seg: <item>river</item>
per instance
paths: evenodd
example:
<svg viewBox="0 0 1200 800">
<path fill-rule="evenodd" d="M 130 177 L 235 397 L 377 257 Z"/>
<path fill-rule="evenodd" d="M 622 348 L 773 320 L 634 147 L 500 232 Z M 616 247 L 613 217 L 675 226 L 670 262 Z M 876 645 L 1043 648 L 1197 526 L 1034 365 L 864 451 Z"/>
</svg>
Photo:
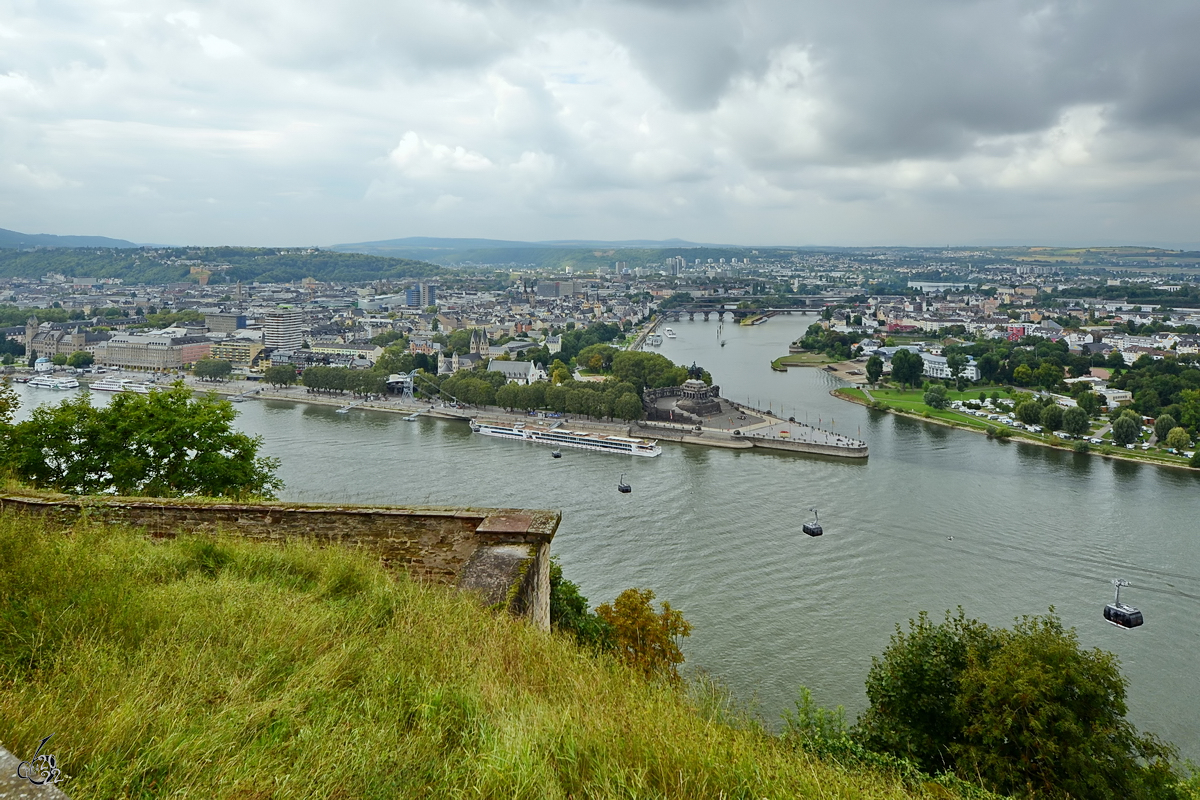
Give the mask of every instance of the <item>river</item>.
<svg viewBox="0 0 1200 800">
<path fill-rule="evenodd" d="M 863 684 L 872 658 L 885 648 L 896 626 L 925 609 L 936 619 L 961 604 L 968 615 L 998 626 L 1054 607 L 1066 625 L 1076 627 L 1082 645 L 1116 652 L 1128 679 L 1130 719 L 1177 745 L 1186 756 L 1200 761 L 1200 625 L 1200 475 L 1008 442 L 870 410 L 829 396 L 839 383 L 818 368 L 775 373 L 769 365 L 814 319 L 798 313 L 748 328 L 725 323 L 726 348 L 718 345 L 715 320 L 671 323 L 679 338 L 666 340 L 658 350 L 682 365 L 696 362 L 710 371 L 726 396 L 863 438 L 872 450 L 866 463 L 790 454 L 665 444 L 661 458 L 649 459 L 570 451 L 552 460 L 547 448 L 472 435 L 465 423 L 424 419 L 407 423 L 400 415 L 275 401 L 239 403 L 239 427 L 264 437 L 264 453 L 280 458 L 285 499 L 327 502 L 505 506 L 562 509 L 563 521 L 553 545 L 569 577 L 597 604 L 630 587 L 648 587 L 680 609 L 696 628 L 685 644 L 688 665 L 716 675 L 774 725 L 803 684 L 823 706 L 845 705 L 851 719 L 866 706 Z M 1131 632 L 1112 627 L 1100 617 L 1117 576 L 1132 582 L 1121 599 L 1144 610 L 1146 625 Z M 826 535 L 810 539 L 798 530 L 810 507 L 818 507 Z M 27 403 L 48 398 L 48 392 L 18 387 Z M 621 473 L 634 488 L 630 495 L 615 491 Z"/>
</svg>

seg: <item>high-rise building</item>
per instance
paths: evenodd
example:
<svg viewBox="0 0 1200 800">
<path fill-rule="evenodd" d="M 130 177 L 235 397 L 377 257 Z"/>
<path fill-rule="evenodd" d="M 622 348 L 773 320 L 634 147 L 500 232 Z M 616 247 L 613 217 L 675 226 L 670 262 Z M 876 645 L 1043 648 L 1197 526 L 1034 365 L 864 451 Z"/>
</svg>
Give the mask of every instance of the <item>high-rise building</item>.
<svg viewBox="0 0 1200 800">
<path fill-rule="evenodd" d="M 266 314 L 264 322 L 264 335 L 263 344 L 268 349 L 291 350 L 299 349 L 303 345 L 304 339 L 303 327 L 304 321 L 304 315 L 301 310 L 288 308 L 279 308 Z"/>
<path fill-rule="evenodd" d="M 422 308 L 437 304 L 437 285 L 421 283 L 407 289 L 405 294 L 406 302 L 406 306 L 413 308 L 421 307 Z"/>
<path fill-rule="evenodd" d="M 432 306 L 437 304 L 437 286 L 433 284 L 423 284 L 419 284 L 420 291 L 421 305 L 424 307 Z"/>
</svg>

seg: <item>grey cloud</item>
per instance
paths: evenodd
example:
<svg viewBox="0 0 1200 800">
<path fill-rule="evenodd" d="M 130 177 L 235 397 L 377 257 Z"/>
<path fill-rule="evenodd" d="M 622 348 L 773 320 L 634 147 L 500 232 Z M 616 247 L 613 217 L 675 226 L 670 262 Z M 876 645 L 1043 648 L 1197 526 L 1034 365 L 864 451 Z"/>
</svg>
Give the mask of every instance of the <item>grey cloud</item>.
<svg viewBox="0 0 1200 800">
<path fill-rule="evenodd" d="M 314 242 L 432 233 L 537 238 L 610 235 L 772 241 L 954 240 L 956 231 L 1012 238 L 1052 227 L 1056 205 L 1073 207 L 1057 218 L 1077 237 L 1102 215 L 1112 231 L 1189 229 L 1200 176 L 1196 137 L 1200 130 L 1200 7 L 1192 0 L 1135 5 L 1123 0 L 451 0 L 347 0 L 208 0 L 181 7 L 172 0 L 61 1 L 0 9 L 0 227 L 68 232 L 75 228 L 144 240 Z M 404 164 L 388 156 L 408 141 Z"/>
</svg>

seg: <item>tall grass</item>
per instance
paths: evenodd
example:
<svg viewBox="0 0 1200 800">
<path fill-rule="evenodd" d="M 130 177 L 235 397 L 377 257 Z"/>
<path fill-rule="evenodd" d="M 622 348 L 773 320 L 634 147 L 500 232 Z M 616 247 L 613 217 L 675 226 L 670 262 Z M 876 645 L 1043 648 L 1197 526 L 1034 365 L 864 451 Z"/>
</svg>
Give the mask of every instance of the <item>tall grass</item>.
<svg viewBox="0 0 1200 800">
<path fill-rule="evenodd" d="M 43 529 L 37 520 L 0 517 L 0 741 L 17 754 L 30 753 L 47 734 L 73 797 L 334 798 L 368 797 L 541 798 L 599 797 L 728 798 L 900 798 L 911 792 L 886 774 L 851 772 L 799 752 L 727 708 L 711 689 L 688 693 L 646 683 L 623 668 L 508 617 L 487 612 L 462 594 L 393 577 L 359 553 L 199 537 L 154 543 L 128 529 L 79 526 L 66 532 Z"/>
</svg>

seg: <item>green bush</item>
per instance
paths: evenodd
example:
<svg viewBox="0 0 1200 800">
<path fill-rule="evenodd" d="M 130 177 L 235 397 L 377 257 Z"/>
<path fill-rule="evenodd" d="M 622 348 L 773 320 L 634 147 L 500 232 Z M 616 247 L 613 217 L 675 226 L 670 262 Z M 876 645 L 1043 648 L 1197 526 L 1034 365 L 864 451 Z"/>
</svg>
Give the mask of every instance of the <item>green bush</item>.
<svg viewBox="0 0 1200 800">
<path fill-rule="evenodd" d="M 1002 794 L 1025 795 L 1037 786 L 1036 796 L 1059 798 L 1168 798 L 1180 796 L 1181 778 L 1170 765 L 1177 751 L 1153 736 L 1140 733 L 1126 719 L 1126 679 L 1121 675 L 1115 655 L 1081 648 L 1074 630 L 1064 630 L 1052 607 L 1046 616 L 1020 618 L 1012 629 L 998 629 L 965 617 L 961 607 L 956 617 L 947 612 L 944 623 L 934 625 L 923 611 L 906 632 L 898 626 L 884 655 L 874 660 L 866 685 L 870 706 L 858 721 L 863 741 L 873 749 L 912 761 L 927 773 L 950 771 Z"/>
</svg>

